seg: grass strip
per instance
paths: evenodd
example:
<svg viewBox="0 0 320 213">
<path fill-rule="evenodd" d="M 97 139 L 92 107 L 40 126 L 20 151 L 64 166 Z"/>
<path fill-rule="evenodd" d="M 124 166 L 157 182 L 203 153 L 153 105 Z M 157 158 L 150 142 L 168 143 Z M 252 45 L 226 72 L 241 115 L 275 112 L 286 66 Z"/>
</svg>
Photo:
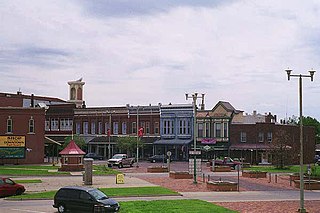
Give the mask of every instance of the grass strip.
<svg viewBox="0 0 320 213">
<path fill-rule="evenodd" d="M 161 212 L 172 213 L 197 213 L 204 212 L 225 213 L 236 213 L 237 211 L 230 210 L 220 206 L 215 205 L 215 204 L 204 201 L 198 200 L 154 200 L 152 201 L 133 201 L 119 202 L 121 207 L 120 213 L 157 213 Z"/>
<path fill-rule="evenodd" d="M 41 183 L 43 182 L 39 179 L 31 179 L 27 180 L 14 180 L 15 182 L 20 184 L 31 183 Z"/>
</svg>

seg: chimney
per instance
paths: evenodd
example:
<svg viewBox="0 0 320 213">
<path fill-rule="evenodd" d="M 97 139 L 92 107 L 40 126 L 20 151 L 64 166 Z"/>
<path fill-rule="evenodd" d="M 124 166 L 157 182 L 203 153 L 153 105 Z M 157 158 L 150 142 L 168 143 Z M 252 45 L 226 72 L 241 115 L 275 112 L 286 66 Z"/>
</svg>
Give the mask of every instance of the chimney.
<svg viewBox="0 0 320 213">
<path fill-rule="evenodd" d="M 202 94 L 202 101 L 201 106 L 201 110 L 205 110 L 204 98 L 205 94 Z"/>
<path fill-rule="evenodd" d="M 82 104 L 82 108 L 86 108 L 85 101 L 83 101 Z"/>
<path fill-rule="evenodd" d="M 253 112 L 253 116 L 256 116 L 257 115 L 257 111 L 255 109 Z"/>
<path fill-rule="evenodd" d="M 30 107 L 32 107 L 33 109 L 34 105 L 34 94 L 31 94 L 31 102 Z"/>
</svg>

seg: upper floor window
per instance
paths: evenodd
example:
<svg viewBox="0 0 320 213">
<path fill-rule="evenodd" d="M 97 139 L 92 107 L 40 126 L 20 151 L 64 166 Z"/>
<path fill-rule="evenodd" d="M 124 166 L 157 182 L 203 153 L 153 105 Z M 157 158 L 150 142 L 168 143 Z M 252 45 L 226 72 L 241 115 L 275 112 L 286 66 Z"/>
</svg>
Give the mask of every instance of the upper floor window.
<svg viewBox="0 0 320 213">
<path fill-rule="evenodd" d="M 159 122 L 154 122 L 154 134 L 159 134 Z"/>
<path fill-rule="evenodd" d="M 59 130 L 59 120 L 57 118 L 53 118 L 52 120 L 51 118 L 51 130 L 55 131 L 53 130 Z"/>
<path fill-rule="evenodd" d="M 221 126 L 223 125 L 220 123 L 215 123 L 215 137 L 219 138 L 222 137 L 222 133 L 221 135 L 222 131 L 220 130 L 222 130 Z"/>
<path fill-rule="evenodd" d="M 258 138 L 259 142 L 263 142 L 264 140 L 264 133 L 263 132 L 259 132 Z"/>
<path fill-rule="evenodd" d="M 241 142 L 246 142 L 247 141 L 247 137 L 246 132 L 241 132 Z"/>
<path fill-rule="evenodd" d="M 81 125 L 78 121 L 76 124 L 76 134 L 81 134 Z"/>
<path fill-rule="evenodd" d="M 34 120 L 32 116 L 29 120 L 29 133 L 34 133 L 35 131 L 34 126 L 35 128 L 34 124 Z"/>
<path fill-rule="evenodd" d="M 102 122 L 98 122 L 98 134 L 102 134 Z"/>
<path fill-rule="evenodd" d="M 189 134 L 188 127 L 188 123 L 186 119 L 180 119 L 179 122 L 179 134 L 182 135 Z"/>
<path fill-rule="evenodd" d="M 203 123 L 198 123 L 198 137 L 201 137 L 199 138 L 203 137 Z M 195 133 L 194 132 L 194 134 L 195 134 Z"/>
<path fill-rule="evenodd" d="M 145 134 L 150 134 L 150 122 L 146 122 Z"/>
<path fill-rule="evenodd" d="M 137 126 L 136 122 L 132 122 L 132 134 L 136 134 L 137 132 Z"/>
<path fill-rule="evenodd" d="M 50 131 L 50 122 L 48 118 L 45 122 L 45 129 L 46 131 Z"/>
<path fill-rule="evenodd" d="M 205 125 L 205 137 L 208 138 L 210 137 L 210 123 L 206 122 Z"/>
<path fill-rule="evenodd" d="M 113 122 L 113 134 L 118 134 L 118 122 Z"/>
<path fill-rule="evenodd" d="M 172 120 L 164 120 L 163 133 L 163 134 L 167 135 L 169 134 L 173 134 L 174 132 L 174 128 L 173 124 L 174 125 Z"/>
<path fill-rule="evenodd" d="M 71 131 L 73 127 L 73 120 L 68 118 L 64 119 L 66 118 L 62 118 L 61 120 L 60 118 L 60 130 L 62 130 Z"/>
<path fill-rule="evenodd" d="M 127 134 L 127 127 L 126 122 L 123 122 L 122 125 L 122 134 Z"/>
<path fill-rule="evenodd" d="M 92 121 L 91 124 L 91 134 L 96 134 L 96 125 L 95 121 Z"/>
<path fill-rule="evenodd" d="M 267 135 L 267 140 L 268 142 L 272 142 L 272 132 L 268 132 Z"/>
<path fill-rule="evenodd" d="M 9 116 L 7 120 L 7 133 L 12 133 L 13 131 L 13 122 L 11 116 Z"/>
<path fill-rule="evenodd" d="M 109 128 L 110 130 L 111 131 L 110 127 L 110 123 L 109 122 L 105 122 L 105 134 L 109 134 L 108 133 Z M 111 133 L 111 132 L 110 132 L 110 133 Z"/>
<path fill-rule="evenodd" d="M 228 126 L 228 122 L 224 122 L 223 125 L 223 130 L 224 128 L 223 135 L 225 137 L 229 137 Z"/>
<path fill-rule="evenodd" d="M 88 122 L 83 122 L 83 134 L 86 135 L 88 134 Z"/>
</svg>

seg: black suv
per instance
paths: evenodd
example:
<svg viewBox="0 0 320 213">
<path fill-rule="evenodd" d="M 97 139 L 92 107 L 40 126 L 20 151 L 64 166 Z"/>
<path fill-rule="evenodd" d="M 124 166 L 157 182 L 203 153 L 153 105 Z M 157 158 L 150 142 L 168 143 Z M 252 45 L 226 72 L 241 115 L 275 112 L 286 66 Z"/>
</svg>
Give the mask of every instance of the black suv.
<svg viewBox="0 0 320 213">
<path fill-rule="evenodd" d="M 104 193 L 97 189 L 93 188 L 84 187 L 76 186 L 66 187 L 60 188 L 54 197 L 54 202 L 53 207 L 58 209 L 58 212 L 61 213 L 68 211 L 75 212 L 115 212 L 119 211 L 120 207 L 118 202 L 112 199 L 107 197 Z"/>
</svg>

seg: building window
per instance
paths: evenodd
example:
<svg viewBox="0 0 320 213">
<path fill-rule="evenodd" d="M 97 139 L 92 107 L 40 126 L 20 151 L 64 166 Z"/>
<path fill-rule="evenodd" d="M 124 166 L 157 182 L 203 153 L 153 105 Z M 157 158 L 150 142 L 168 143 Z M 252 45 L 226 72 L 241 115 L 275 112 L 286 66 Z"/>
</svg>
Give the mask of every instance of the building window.
<svg viewBox="0 0 320 213">
<path fill-rule="evenodd" d="M 91 124 L 91 134 L 96 134 L 96 125 L 95 121 L 92 121 Z"/>
<path fill-rule="evenodd" d="M 76 134 L 79 134 L 77 135 L 81 134 L 81 126 L 79 122 L 77 122 L 76 125 Z"/>
<path fill-rule="evenodd" d="M 223 124 L 224 131 L 223 132 L 223 137 L 227 138 L 228 136 L 229 138 L 228 129 L 228 124 L 229 123 L 225 122 Z"/>
<path fill-rule="evenodd" d="M 189 120 L 187 120 L 187 134 L 190 135 L 191 133 L 191 121 Z"/>
<path fill-rule="evenodd" d="M 159 134 L 159 122 L 155 122 L 154 125 L 154 134 Z"/>
<path fill-rule="evenodd" d="M 215 137 L 220 138 L 222 136 L 221 131 L 222 133 L 221 128 L 221 123 L 215 123 Z"/>
<path fill-rule="evenodd" d="M 34 133 L 35 132 L 34 125 L 34 120 L 32 116 L 29 121 L 29 133 Z"/>
<path fill-rule="evenodd" d="M 73 120 L 68 118 L 66 119 L 60 119 L 60 130 L 71 131 L 72 131 L 73 124 Z"/>
<path fill-rule="evenodd" d="M 118 134 L 118 122 L 113 122 L 113 134 Z"/>
<path fill-rule="evenodd" d="M 137 132 L 137 126 L 136 122 L 132 122 L 132 134 L 136 134 Z"/>
<path fill-rule="evenodd" d="M 259 132 L 258 138 L 259 142 L 263 142 L 264 140 L 264 133 L 263 132 Z"/>
<path fill-rule="evenodd" d="M 9 116 L 9 118 L 7 120 L 7 133 L 13 133 L 13 122 L 11 118 L 11 116 Z"/>
<path fill-rule="evenodd" d="M 203 136 L 203 123 L 198 123 L 198 137 L 202 138 Z"/>
<path fill-rule="evenodd" d="M 145 134 L 150 134 L 150 122 L 146 122 Z"/>
<path fill-rule="evenodd" d="M 241 132 L 241 142 L 246 142 L 247 141 L 246 132 Z"/>
<path fill-rule="evenodd" d="M 50 122 L 48 118 L 45 122 L 45 131 L 50 131 Z"/>
<path fill-rule="evenodd" d="M 98 122 L 98 134 L 101 135 L 102 133 L 102 122 Z"/>
<path fill-rule="evenodd" d="M 55 119 L 51 119 L 51 130 L 54 131 L 59 131 L 59 120 L 54 118 Z"/>
<path fill-rule="evenodd" d="M 205 126 L 205 137 L 208 138 L 210 137 L 210 123 L 207 123 L 206 121 Z"/>
<path fill-rule="evenodd" d="M 168 135 L 173 134 L 174 130 L 173 121 L 169 120 L 164 120 L 163 133 L 163 134 Z"/>
<path fill-rule="evenodd" d="M 267 135 L 267 140 L 270 144 L 272 141 L 272 132 L 268 132 Z"/>
<path fill-rule="evenodd" d="M 109 122 L 105 122 L 105 134 L 108 134 L 108 130 L 110 129 L 110 125 Z M 110 131 L 110 133 L 111 133 L 111 132 Z"/>
<path fill-rule="evenodd" d="M 83 133 L 84 135 L 88 135 L 88 122 L 83 122 Z"/>
<path fill-rule="evenodd" d="M 123 122 L 122 125 L 122 134 L 127 134 L 127 127 L 126 122 Z"/>
<path fill-rule="evenodd" d="M 179 133 L 180 135 L 184 135 L 188 134 L 188 123 L 186 119 L 183 119 L 179 120 Z"/>
</svg>

